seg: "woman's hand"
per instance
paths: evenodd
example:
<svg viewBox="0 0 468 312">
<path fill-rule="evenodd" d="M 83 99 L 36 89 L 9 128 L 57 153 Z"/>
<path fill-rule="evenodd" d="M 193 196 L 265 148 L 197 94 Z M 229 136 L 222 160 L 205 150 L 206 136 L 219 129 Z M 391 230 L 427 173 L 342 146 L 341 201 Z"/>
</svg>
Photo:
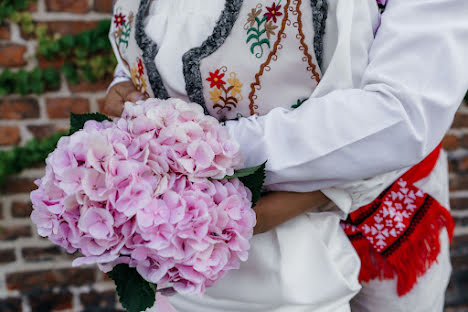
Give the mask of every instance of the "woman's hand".
<svg viewBox="0 0 468 312">
<path fill-rule="evenodd" d="M 119 117 L 123 110 L 125 102 L 128 101 L 135 102 L 139 100 L 144 100 L 145 96 L 141 92 L 137 91 L 132 82 L 130 81 L 126 81 L 115 84 L 109 91 L 106 97 L 103 112 L 106 115 Z"/>
<path fill-rule="evenodd" d="M 287 221 L 306 212 L 317 211 L 328 203 L 330 200 L 319 191 L 306 193 L 280 192 L 275 192 L 268 194 L 260 199 L 254 209 L 257 215 L 257 224 L 254 229 L 254 234 L 266 232 Z"/>
</svg>

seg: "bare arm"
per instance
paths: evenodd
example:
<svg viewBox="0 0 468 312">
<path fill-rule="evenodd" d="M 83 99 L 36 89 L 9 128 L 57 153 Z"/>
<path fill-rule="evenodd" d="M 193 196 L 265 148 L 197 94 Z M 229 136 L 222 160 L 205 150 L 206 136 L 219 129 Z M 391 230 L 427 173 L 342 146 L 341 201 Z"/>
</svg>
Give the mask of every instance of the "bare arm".
<svg viewBox="0 0 468 312">
<path fill-rule="evenodd" d="M 274 192 L 262 197 L 254 208 L 257 215 L 257 224 L 254 230 L 255 234 L 266 232 L 285 222 L 294 218 L 307 212 L 319 211 L 324 206 L 331 201 L 319 191 L 314 192 L 304 193 L 282 192 Z"/>
</svg>

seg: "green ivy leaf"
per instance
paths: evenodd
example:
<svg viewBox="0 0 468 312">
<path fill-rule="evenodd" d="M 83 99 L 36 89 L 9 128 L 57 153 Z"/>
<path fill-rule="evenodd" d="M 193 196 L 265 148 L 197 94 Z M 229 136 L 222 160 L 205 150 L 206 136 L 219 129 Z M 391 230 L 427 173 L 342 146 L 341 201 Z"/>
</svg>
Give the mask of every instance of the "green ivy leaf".
<svg viewBox="0 0 468 312">
<path fill-rule="evenodd" d="M 70 120 L 70 130 L 69 135 L 71 135 L 76 132 L 82 129 L 83 129 L 85 123 L 90 120 L 94 120 L 100 122 L 104 121 L 105 120 L 112 121 L 110 118 L 103 114 L 99 113 L 76 114 L 75 114 L 71 113 Z"/>
<path fill-rule="evenodd" d="M 265 172 L 266 162 L 256 167 L 241 169 L 235 171 L 234 175 L 224 177 L 227 179 L 239 178 L 242 183 L 251 190 L 252 194 L 252 206 L 254 207 L 260 198 L 264 183 L 265 179 Z"/>
<path fill-rule="evenodd" d="M 126 264 L 119 264 L 107 275 L 114 280 L 121 305 L 129 312 L 137 312 L 144 311 L 154 305 L 156 298 L 156 289 L 155 285 L 148 282 L 142 278 L 135 268 L 131 268 Z"/>
</svg>

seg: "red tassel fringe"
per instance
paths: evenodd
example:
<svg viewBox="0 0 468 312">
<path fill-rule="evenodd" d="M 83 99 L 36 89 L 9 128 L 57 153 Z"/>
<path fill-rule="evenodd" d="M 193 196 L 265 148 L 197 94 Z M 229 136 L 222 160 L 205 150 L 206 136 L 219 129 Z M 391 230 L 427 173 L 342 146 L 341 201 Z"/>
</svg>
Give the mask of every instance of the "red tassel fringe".
<svg viewBox="0 0 468 312">
<path fill-rule="evenodd" d="M 440 252 L 440 232 L 445 227 L 449 235 L 450 242 L 453 236 L 454 223 L 449 211 L 434 200 L 416 225 L 411 229 L 412 233 L 405 237 L 401 244 L 390 256 L 386 257 L 376 252 L 368 240 L 361 236 L 352 240 L 353 245 L 361 258 L 361 270 L 359 278 L 361 282 L 367 282 L 374 279 L 380 279 L 380 280 L 397 278 L 397 291 L 399 296 L 403 296 L 413 288 L 420 276 L 424 275 L 436 260 Z"/>
</svg>

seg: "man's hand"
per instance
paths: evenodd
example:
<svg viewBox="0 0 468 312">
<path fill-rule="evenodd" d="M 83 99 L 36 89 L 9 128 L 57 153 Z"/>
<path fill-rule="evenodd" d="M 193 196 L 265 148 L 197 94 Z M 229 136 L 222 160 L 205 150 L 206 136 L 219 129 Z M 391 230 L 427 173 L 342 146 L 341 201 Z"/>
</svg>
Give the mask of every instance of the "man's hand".
<svg viewBox="0 0 468 312">
<path fill-rule="evenodd" d="M 257 215 L 257 223 L 254 230 L 255 234 L 266 232 L 287 221 L 307 212 L 318 211 L 330 201 L 320 190 L 315 192 L 305 193 L 281 192 L 274 192 L 262 197 L 254 208 Z"/>
<path fill-rule="evenodd" d="M 115 84 L 109 91 L 107 95 L 105 100 L 104 109 L 103 113 L 109 116 L 119 117 L 123 110 L 125 102 L 128 101 L 135 102 L 139 100 L 143 100 L 146 98 L 141 92 L 137 91 L 132 82 L 130 81 L 126 81 Z"/>
</svg>

